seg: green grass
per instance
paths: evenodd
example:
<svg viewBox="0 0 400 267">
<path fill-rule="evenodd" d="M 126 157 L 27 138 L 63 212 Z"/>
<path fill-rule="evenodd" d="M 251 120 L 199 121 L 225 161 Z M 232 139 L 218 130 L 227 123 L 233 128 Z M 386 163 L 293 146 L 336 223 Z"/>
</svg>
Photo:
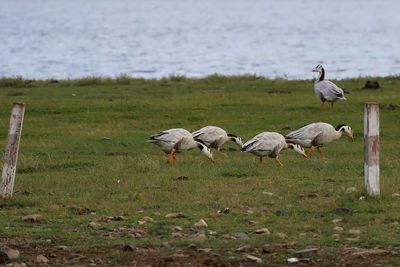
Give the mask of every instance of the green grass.
<svg viewBox="0 0 400 267">
<path fill-rule="evenodd" d="M 373 248 L 377 247 L 400 246 L 400 198 L 393 198 L 392 194 L 400 191 L 398 183 L 398 167 L 400 163 L 400 109 L 380 109 L 380 147 L 381 197 L 358 199 L 365 194 L 363 178 L 363 102 L 377 101 L 383 104 L 400 104 L 400 77 L 351 79 L 334 81 L 349 92 L 348 101 L 337 102 L 334 110 L 321 110 L 319 101 L 314 94 L 312 81 L 267 80 L 256 76 L 229 77 L 214 75 L 203 79 L 190 79 L 183 77 L 174 77 L 158 80 L 131 79 L 123 76 L 115 79 L 104 79 L 93 77 L 77 80 L 26 81 L 20 78 L 0 78 L 0 162 L 3 162 L 12 102 L 26 102 L 26 110 L 20 147 L 14 197 L 0 201 L 0 236 L 17 239 L 23 237 L 25 241 L 14 244 L 18 249 L 28 245 L 32 250 L 48 256 L 53 246 L 66 245 L 89 256 L 80 262 L 86 263 L 92 258 L 100 258 L 110 265 L 126 263 L 138 256 L 122 251 L 123 245 L 130 242 L 141 248 L 155 248 L 156 252 L 147 254 L 142 259 L 168 256 L 180 250 L 190 255 L 195 252 L 187 247 L 194 242 L 198 247 L 214 249 L 210 253 L 200 252 L 191 257 L 202 257 L 213 252 L 220 254 L 215 260 L 236 263 L 241 262 L 242 254 L 233 250 L 246 244 L 259 249 L 262 245 L 297 241 L 294 250 L 315 246 L 322 248 L 312 260 L 332 262 L 342 258 L 340 250 L 346 247 Z M 229 157 L 216 156 L 216 162 L 212 164 L 196 150 L 176 155 L 178 164 L 174 166 L 164 164 L 168 157 L 155 146 L 145 142 L 151 134 L 167 129 L 181 127 L 193 131 L 207 125 L 217 125 L 247 140 L 264 131 L 274 131 L 286 134 L 291 130 L 281 130 L 288 124 L 293 130 L 314 121 L 322 121 L 337 125 L 344 122 L 354 129 L 355 143 L 345 136 L 323 149 L 326 157 L 321 159 L 316 151 L 310 159 L 305 159 L 289 150 L 281 152 L 280 159 L 285 166 L 280 168 L 272 159 L 265 158 L 263 168 L 259 168 L 257 158 L 250 154 L 227 150 L 236 147 L 234 143 L 226 143 L 224 147 Z M 284 249 L 275 254 L 253 254 L 268 262 L 279 264 L 294 254 L 292 250 Z M 88 228 L 87 224 L 103 216 L 124 215 L 124 221 L 101 222 L 97 229 Z M 191 234 L 191 227 L 202 217 L 209 225 L 204 230 L 205 237 Z M 24 214 L 43 214 L 42 223 L 32 223 L 21 221 Z M 361 90 L 367 79 L 378 80 L 382 88 L 378 90 Z M 222 238 L 238 232 L 246 232 L 250 238 L 233 240 Z M 174 226 L 182 227 L 186 237 L 170 237 Z M 132 238 L 132 226 L 147 232 L 139 238 Z M 254 235 L 252 231 L 266 227 L 271 231 L 271 235 Z M 165 218 L 165 214 L 182 211 L 186 218 Z M 352 210 L 352 215 L 338 215 L 335 210 L 342 207 Z M 338 225 L 345 229 L 340 232 L 335 231 L 332 219 L 342 218 Z M 146 215 L 155 220 L 142 226 L 137 223 Z M 72 204 L 90 210 L 83 214 L 71 209 Z M 230 207 L 230 213 L 217 216 L 216 209 Z M 109 236 L 110 230 L 128 226 L 129 230 L 115 230 L 116 239 Z M 269 94 L 269 90 L 287 90 L 292 94 Z M 290 216 L 275 216 L 276 209 L 290 212 Z M 348 233 L 352 229 L 358 229 L 362 232 L 359 236 Z M 175 247 L 169 248 L 162 245 L 169 240 Z M 217 208 L 208 205 L 216 200 L 221 206 Z M 382 259 L 383 263 L 399 262 L 394 259 Z M 356 187 L 356 192 L 345 193 L 349 187 Z M 276 233 L 283 233 L 288 236 L 284 241 Z M 184 175 L 190 179 L 186 180 L 172 179 Z M 113 141 L 102 141 L 101 137 L 110 137 Z M 360 261 L 349 257 L 346 261 Z M 316 197 L 303 196 L 316 193 Z M 258 221 L 255 226 L 248 221 Z M 208 230 L 217 232 L 211 236 Z M 262 193 L 271 192 L 272 196 Z"/>
</svg>

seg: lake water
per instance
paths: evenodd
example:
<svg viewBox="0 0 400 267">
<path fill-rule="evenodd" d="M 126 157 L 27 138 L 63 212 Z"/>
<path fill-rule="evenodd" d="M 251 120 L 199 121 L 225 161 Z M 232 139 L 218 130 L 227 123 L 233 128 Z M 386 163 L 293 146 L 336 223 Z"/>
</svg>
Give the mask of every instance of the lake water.
<svg viewBox="0 0 400 267">
<path fill-rule="evenodd" d="M 223 75 L 237 75 L 254 74 L 271 78 L 280 77 L 291 79 L 311 79 L 317 75 L 310 72 L 319 62 L 325 66 L 327 78 L 400 75 L 400 1 L 395 0 L 236 0 L 79 0 L 0 0 L 0 77 L 21 76 L 28 79 L 75 78 L 91 76 L 114 77 L 122 74 L 135 77 L 158 78 L 179 75 L 191 77 L 202 77 L 216 73 Z"/>
</svg>

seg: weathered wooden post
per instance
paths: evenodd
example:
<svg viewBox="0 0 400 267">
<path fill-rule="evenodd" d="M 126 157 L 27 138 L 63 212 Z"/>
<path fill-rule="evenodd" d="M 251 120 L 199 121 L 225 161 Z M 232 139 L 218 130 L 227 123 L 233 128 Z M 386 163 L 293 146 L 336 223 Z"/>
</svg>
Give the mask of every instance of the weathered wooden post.
<svg viewBox="0 0 400 267">
<path fill-rule="evenodd" d="M 11 197 L 13 193 L 13 189 L 15 177 L 18 154 L 19 145 L 23 122 L 25 107 L 25 103 L 13 103 L 12 111 L 11 112 L 10 125 L 9 129 L 6 149 L 2 174 L 2 180 L 0 186 L 0 196 L 3 198 Z"/>
<path fill-rule="evenodd" d="M 365 182 L 366 190 L 369 195 L 376 196 L 380 196 L 379 169 L 379 104 L 375 102 L 367 102 L 364 106 L 364 170 Z"/>
</svg>

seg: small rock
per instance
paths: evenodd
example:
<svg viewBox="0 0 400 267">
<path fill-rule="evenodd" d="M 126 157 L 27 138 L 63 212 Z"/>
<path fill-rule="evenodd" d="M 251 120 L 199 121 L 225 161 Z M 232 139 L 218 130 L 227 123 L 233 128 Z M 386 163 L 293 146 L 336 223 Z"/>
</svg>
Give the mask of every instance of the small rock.
<svg viewBox="0 0 400 267">
<path fill-rule="evenodd" d="M 102 137 L 101 140 L 104 141 L 112 141 L 112 138 L 104 137 Z"/>
<path fill-rule="evenodd" d="M 66 246 L 62 245 L 61 245 L 54 247 L 58 250 L 70 251 L 70 248 Z"/>
<path fill-rule="evenodd" d="M 142 220 L 148 222 L 152 222 L 153 220 L 153 218 L 149 217 L 143 217 Z"/>
<path fill-rule="evenodd" d="M 174 232 L 170 234 L 172 235 L 170 236 L 175 237 L 182 237 L 185 235 L 181 232 Z"/>
<path fill-rule="evenodd" d="M 184 216 L 182 212 L 178 212 L 180 213 L 172 213 L 165 215 L 165 218 L 184 218 L 187 216 Z"/>
<path fill-rule="evenodd" d="M 46 257 L 42 255 L 38 255 L 36 258 L 36 263 L 43 264 L 47 264 L 49 261 Z"/>
<path fill-rule="evenodd" d="M 139 220 L 138 223 L 139 225 L 143 225 L 147 223 L 147 221 L 145 221 Z"/>
<path fill-rule="evenodd" d="M 236 238 L 242 238 L 246 239 L 249 238 L 247 234 L 243 232 L 236 232 L 238 233 L 233 233 L 232 236 Z"/>
<path fill-rule="evenodd" d="M 197 251 L 202 252 L 208 253 L 213 250 L 210 248 L 200 248 L 198 249 L 197 250 Z"/>
<path fill-rule="evenodd" d="M 342 231 L 345 229 L 343 227 L 337 226 L 333 228 L 335 229 L 333 230 L 338 231 Z"/>
<path fill-rule="evenodd" d="M 212 231 L 210 230 L 208 231 L 209 235 L 215 235 L 218 233 L 216 231 Z"/>
<path fill-rule="evenodd" d="M 299 262 L 299 259 L 297 258 L 293 258 L 295 257 L 287 259 L 287 262 L 290 263 L 295 263 Z"/>
<path fill-rule="evenodd" d="M 380 86 L 378 82 L 379 81 L 373 81 L 367 80 L 367 81 L 363 89 L 379 89 L 380 87 Z"/>
<path fill-rule="evenodd" d="M 248 223 L 252 225 L 259 224 L 259 222 L 257 221 L 249 220 Z"/>
<path fill-rule="evenodd" d="M 395 193 L 392 194 L 393 199 L 394 198 L 396 198 L 400 197 L 400 193 L 395 192 Z"/>
<path fill-rule="evenodd" d="M 189 245 L 189 248 L 193 249 L 197 249 L 198 247 L 196 244 L 192 243 Z"/>
<path fill-rule="evenodd" d="M 183 231 L 182 227 L 176 226 L 172 229 L 175 231 Z"/>
<path fill-rule="evenodd" d="M 346 208 L 337 208 L 336 211 L 337 214 L 352 214 L 352 211 L 350 209 Z"/>
<path fill-rule="evenodd" d="M 332 222 L 336 224 L 337 223 L 341 222 L 343 220 L 339 218 L 336 219 L 333 219 Z"/>
<path fill-rule="evenodd" d="M 331 237 L 334 239 L 339 239 L 340 237 L 340 235 L 338 234 L 333 234 Z"/>
<path fill-rule="evenodd" d="M 301 251 L 296 251 L 295 254 L 297 257 L 301 257 L 303 258 L 312 256 L 312 255 L 317 253 L 319 249 L 320 248 L 306 248 L 308 249 L 299 250 Z"/>
<path fill-rule="evenodd" d="M 250 250 L 250 246 L 248 245 L 244 245 L 246 246 L 238 247 L 240 248 L 236 249 L 236 252 L 245 252 Z"/>
<path fill-rule="evenodd" d="M 254 233 L 257 234 L 265 234 L 269 235 L 270 233 L 270 232 L 267 228 L 263 228 L 261 229 L 255 230 Z"/>
<path fill-rule="evenodd" d="M 361 230 L 355 229 L 351 229 L 353 230 L 349 230 L 350 235 L 351 234 L 355 234 L 357 235 L 361 234 Z"/>
<path fill-rule="evenodd" d="M 201 219 L 196 223 L 193 225 L 196 227 L 207 227 L 208 226 L 206 222 L 204 221 L 206 220 Z"/>
<path fill-rule="evenodd" d="M 52 209 L 59 209 L 60 208 L 59 205 L 53 205 L 49 207 Z"/>
<path fill-rule="evenodd" d="M 291 130 L 292 129 L 291 126 L 287 125 L 286 125 L 281 129 L 284 130 Z"/>
<path fill-rule="evenodd" d="M 269 192 L 262 192 L 262 194 L 270 196 L 273 196 L 273 193 Z"/>
<path fill-rule="evenodd" d="M 190 256 L 182 253 L 175 253 L 177 254 L 172 254 L 171 257 L 182 258 L 186 258 Z"/>
<path fill-rule="evenodd" d="M 276 233 L 276 236 L 282 239 L 286 239 L 287 237 L 287 235 L 283 233 Z"/>
<path fill-rule="evenodd" d="M 76 97 L 76 94 L 74 93 L 71 95 L 74 97 Z"/>
<path fill-rule="evenodd" d="M 243 258 L 245 261 L 254 262 L 260 264 L 262 263 L 262 259 L 259 258 L 248 254 L 246 255 L 244 255 Z"/>
<path fill-rule="evenodd" d="M 236 240 L 237 238 L 233 236 L 229 235 L 223 235 L 222 238 L 225 239 Z"/>
<path fill-rule="evenodd" d="M 95 222 L 90 222 L 88 225 L 88 227 L 92 228 L 96 228 L 100 226 L 101 225 Z"/>
<path fill-rule="evenodd" d="M 346 193 L 351 193 L 356 192 L 356 188 L 354 187 L 350 187 L 346 189 Z"/>
<path fill-rule="evenodd" d="M 275 214 L 278 216 L 290 216 L 290 213 L 284 210 L 277 210 Z"/>
<path fill-rule="evenodd" d="M 361 196 L 359 199 L 359 201 L 366 199 L 365 198 L 365 196 Z"/>
<path fill-rule="evenodd" d="M 20 254 L 18 250 L 13 249 L 6 246 L 5 246 L 0 249 L 0 264 L 3 264 L 15 259 L 19 258 Z"/>
<path fill-rule="evenodd" d="M 117 215 L 113 217 L 112 220 L 119 221 L 125 220 L 125 217 L 123 216 Z"/>
<path fill-rule="evenodd" d="M 159 212 L 154 212 L 155 217 L 156 216 L 160 216 L 162 214 Z"/>
<path fill-rule="evenodd" d="M 22 218 L 23 221 L 36 222 L 40 222 L 42 218 L 42 215 L 38 214 L 33 214 L 31 215 L 27 215 Z"/>
<path fill-rule="evenodd" d="M 207 205 L 213 208 L 217 208 L 221 206 L 220 205 L 219 202 L 215 201 L 213 202 L 212 202 L 209 204 Z"/>
<path fill-rule="evenodd" d="M 171 179 L 173 180 L 186 180 L 190 179 L 186 176 L 181 176 L 177 177 Z"/>
<path fill-rule="evenodd" d="M 135 251 L 136 249 L 136 248 L 133 244 L 129 243 L 130 244 L 126 244 L 123 248 L 124 251 Z"/>
</svg>

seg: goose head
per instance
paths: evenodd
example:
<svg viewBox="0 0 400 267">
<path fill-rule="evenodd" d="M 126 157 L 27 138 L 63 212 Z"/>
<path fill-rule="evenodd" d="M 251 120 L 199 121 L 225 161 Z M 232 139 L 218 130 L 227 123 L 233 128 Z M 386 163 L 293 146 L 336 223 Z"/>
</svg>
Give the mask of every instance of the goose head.
<svg viewBox="0 0 400 267">
<path fill-rule="evenodd" d="M 305 157 L 307 157 L 307 153 L 306 155 L 304 148 L 301 146 L 297 144 L 292 143 L 288 143 L 288 147 L 292 149 L 297 153 L 304 156 Z"/>
<path fill-rule="evenodd" d="M 323 68 L 321 64 L 319 64 L 311 71 L 314 72 L 322 72 Z"/>
<path fill-rule="evenodd" d="M 242 147 L 243 145 L 243 141 L 241 137 L 234 137 L 233 141 L 239 146 Z"/>
<path fill-rule="evenodd" d="M 243 146 L 243 142 L 242 138 L 237 136 L 233 134 L 227 134 L 231 141 L 234 141 L 237 145 L 241 147 Z"/>
<path fill-rule="evenodd" d="M 354 141 L 353 132 L 351 127 L 347 125 L 343 124 L 342 124 L 338 126 L 337 125 L 336 130 L 339 132 L 343 132 L 347 134 L 354 143 Z"/>
<path fill-rule="evenodd" d="M 201 151 L 202 154 L 208 158 L 212 162 L 214 162 L 213 154 L 212 153 L 210 149 L 211 148 L 209 148 L 202 143 L 198 141 L 197 142 L 198 146 Z"/>
</svg>

